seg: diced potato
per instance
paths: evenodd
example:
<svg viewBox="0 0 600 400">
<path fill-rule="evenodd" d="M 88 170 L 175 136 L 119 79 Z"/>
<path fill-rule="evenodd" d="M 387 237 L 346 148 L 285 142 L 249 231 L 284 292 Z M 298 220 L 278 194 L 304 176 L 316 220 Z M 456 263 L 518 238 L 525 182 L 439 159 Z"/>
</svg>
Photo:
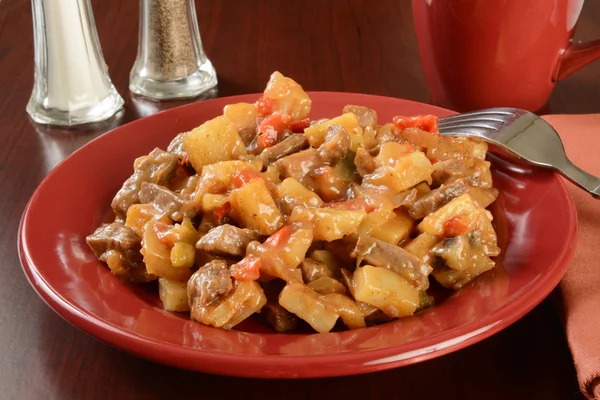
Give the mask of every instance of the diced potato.
<svg viewBox="0 0 600 400">
<path fill-rule="evenodd" d="M 220 116 L 206 122 L 185 135 L 183 139 L 184 148 L 194 169 L 199 173 L 204 166 L 222 161 L 232 160 L 243 154 L 247 153 L 243 142 L 239 135 L 235 126 L 226 116 Z"/>
<path fill-rule="evenodd" d="M 458 271 L 448 268 L 435 269 L 432 274 L 439 283 L 446 288 L 456 290 L 461 288 L 479 275 L 495 267 L 495 263 L 489 257 L 485 256 L 481 250 L 476 250 L 473 255 L 472 264 L 468 269 L 462 271 Z"/>
<path fill-rule="evenodd" d="M 477 206 L 468 194 L 465 194 L 455 198 L 448 203 L 431 214 L 425 217 L 418 226 L 419 230 L 435 236 L 443 236 L 445 223 L 451 218 L 455 216 L 460 216 L 467 225 L 472 226 L 479 216 L 481 208 Z"/>
<path fill-rule="evenodd" d="M 492 224 L 493 216 L 488 210 L 484 210 L 479 216 L 474 229 L 471 235 L 471 241 L 473 245 L 482 249 L 485 254 L 492 257 L 500 254 L 500 249 L 497 244 L 497 236 Z"/>
<path fill-rule="evenodd" d="M 264 173 L 265 178 L 276 184 L 280 184 L 281 182 L 280 176 L 278 168 L 274 165 L 269 165 Z"/>
<path fill-rule="evenodd" d="M 231 216 L 243 227 L 255 230 L 261 235 L 271 235 L 281 227 L 283 223 L 283 217 L 276 205 L 263 179 L 253 179 L 241 188 L 232 190 L 230 194 L 231 210 Z"/>
<path fill-rule="evenodd" d="M 357 231 L 351 235 L 357 238 L 362 235 L 372 235 L 372 233 L 378 231 L 378 229 L 389 221 L 394 218 L 395 214 L 392 206 L 388 205 L 383 205 L 377 210 L 367 214 L 358 227 Z"/>
<path fill-rule="evenodd" d="M 336 125 L 344 127 L 350 136 L 351 140 L 351 150 L 356 152 L 359 147 L 364 147 L 363 131 L 355 114 L 349 112 L 334 118 L 314 125 L 305 129 L 304 133 L 308 140 L 311 147 L 320 147 L 325 141 L 329 126 Z"/>
<path fill-rule="evenodd" d="M 299 228 L 292 231 L 289 236 L 285 235 L 274 246 L 267 241 L 263 244 L 256 242 L 251 242 L 246 249 L 246 254 L 261 258 L 260 272 L 272 277 L 277 277 L 285 281 L 291 282 L 293 281 L 302 282 L 302 271 L 297 266 L 304 260 L 306 253 L 312 242 L 313 236 L 312 230 L 308 228 Z M 288 229 L 292 227 L 287 226 L 282 229 Z"/>
<path fill-rule="evenodd" d="M 411 145 L 407 144 L 403 144 L 391 141 L 383 143 L 380 147 L 379 154 L 374 158 L 378 166 L 394 166 L 397 162 L 399 158 L 406 154 L 414 151 L 414 149 Z"/>
<path fill-rule="evenodd" d="M 170 249 L 161 243 L 154 228 L 156 221 L 150 221 L 146 226 L 143 236 L 141 253 L 148 273 L 174 281 L 186 282 L 192 274 L 190 268 L 176 268 L 171 264 Z"/>
<path fill-rule="evenodd" d="M 301 120 L 305 118 L 309 115 L 311 108 L 311 100 L 301 86 L 292 79 L 284 76 L 276 70 L 271 76 L 264 92 L 264 97 L 270 98 L 276 100 L 271 111 L 281 111 L 291 115 L 294 120 Z"/>
<path fill-rule="evenodd" d="M 414 220 L 409 216 L 407 212 L 403 210 L 399 210 L 392 216 L 394 217 L 372 231 L 369 235 L 373 237 L 387 242 L 396 245 L 409 238 L 414 225 Z"/>
<path fill-rule="evenodd" d="M 363 184 L 378 186 L 386 186 L 394 192 L 399 193 L 419 183 L 424 181 L 431 184 L 431 174 L 433 170 L 432 164 L 422 152 L 412 152 L 401 156 L 395 166 L 385 166 L 377 168 L 373 173 L 365 176 L 363 180 Z"/>
<path fill-rule="evenodd" d="M 128 208 L 126 216 L 125 226 L 135 231 L 139 236 L 143 236 L 146 224 L 152 220 L 157 220 L 164 223 L 169 224 L 172 222 L 168 216 L 162 213 L 152 204 L 133 204 Z"/>
<path fill-rule="evenodd" d="M 323 240 L 328 242 L 339 239 L 354 232 L 358 227 L 367 214 L 365 210 L 348 210 L 329 208 L 314 208 L 296 207 L 291 214 L 289 222 L 299 222 L 308 224 L 312 224 L 314 233 L 314 240 Z"/>
<path fill-rule="evenodd" d="M 186 217 L 182 222 L 173 226 L 169 232 L 169 236 L 172 236 L 172 243 L 174 244 L 177 242 L 183 242 L 195 245 L 195 244 L 199 238 L 199 236 L 190 219 Z"/>
<path fill-rule="evenodd" d="M 345 294 L 346 290 L 343 284 L 335 279 L 327 276 L 323 276 L 318 278 L 307 284 L 307 286 L 316 292 L 324 295 L 334 293 Z"/>
<path fill-rule="evenodd" d="M 308 323 L 318 332 L 328 332 L 333 328 L 339 317 L 338 312 L 327 302 L 325 298 L 301 283 L 291 283 L 286 285 L 279 295 L 279 301 L 280 305 L 290 312 L 294 314 Z"/>
<path fill-rule="evenodd" d="M 465 138 L 441 137 L 441 135 L 436 145 L 427 149 L 427 157 L 431 159 L 435 159 L 439 161 L 454 159 L 459 159 L 464 160 L 472 158 L 477 155 L 480 159 L 482 154 L 484 159 L 487 151 L 487 146 L 484 142 L 476 143 L 469 139 Z"/>
<path fill-rule="evenodd" d="M 402 137 L 409 141 L 410 143 L 419 147 L 425 148 L 429 149 L 437 145 L 442 138 L 439 134 L 430 132 L 414 127 L 410 127 L 402 130 Z"/>
<path fill-rule="evenodd" d="M 458 271 L 464 271 L 471 268 L 473 262 L 469 240 L 467 236 L 454 237 L 443 240 L 432 248 L 432 254 L 441 257 L 448 268 Z"/>
<path fill-rule="evenodd" d="M 432 258 L 431 250 L 439 241 L 438 237 L 426 233 L 422 233 L 419 235 L 404 247 L 405 250 L 414 255 L 418 257 L 425 262 L 429 264 Z"/>
<path fill-rule="evenodd" d="M 158 278 L 159 286 L 159 296 L 163 304 L 165 310 L 169 311 L 182 312 L 190 311 L 188 303 L 187 286 L 187 282 L 173 281 L 163 278 Z"/>
<path fill-rule="evenodd" d="M 378 127 L 375 138 L 378 144 L 382 144 L 389 141 L 406 141 L 396 129 L 391 122 Z"/>
<path fill-rule="evenodd" d="M 223 207 L 224 204 L 229 201 L 229 196 L 222 194 L 215 194 L 207 193 L 202 196 L 202 210 L 204 214 L 209 213 L 216 209 Z"/>
<path fill-rule="evenodd" d="M 352 271 L 342 268 L 341 271 L 342 281 L 350 294 L 355 299 L 355 287 L 356 287 Z M 360 301 L 356 301 L 356 304 L 361 312 L 364 318 L 365 318 L 377 312 L 381 312 L 378 308 L 366 303 Z"/>
<path fill-rule="evenodd" d="M 486 157 L 488 149 L 488 145 L 486 142 L 480 141 L 476 141 L 470 140 L 474 144 L 472 153 L 473 157 L 484 160 Z"/>
<path fill-rule="evenodd" d="M 381 310 L 376 307 L 366 303 L 360 301 L 356 301 L 356 303 L 362 314 L 365 319 L 372 316 L 375 317 L 379 315 L 385 317 L 380 319 L 389 319 L 389 317 L 384 314 Z M 382 321 L 380 322 L 384 322 L 386 321 Z"/>
<path fill-rule="evenodd" d="M 223 114 L 226 118 L 228 118 L 238 131 L 247 130 L 256 130 L 257 124 L 256 120 L 257 116 L 257 110 L 255 105 L 250 103 L 236 103 L 234 104 L 230 104 L 224 107 Z"/>
<path fill-rule="evenodd" d="M 202 172 L 198 185 L 203 193 L 221 194 L 231 189 L 233 177 L 235 176 L 237 172 L 247 169 L 259 172 L 259 171 L 254 164 L 244 161 L 235 160 L 231 161 L 217 162 L 213 164 L 205 166 Z"/>
<path fill-rule="evenodd" d="M 193 244 L 188 243 L 179 241 L 175 243 L 170 253 L 170 257 L 172 266 L 178 268 L 189 268 L 194 265 L 195 257 L 195 248 Z"/>
<path fill-rule="evenodd" d="M 280 183 L 274 191 L 274 195 L 280 202 L 283 207 L 285 212 L 289 215 L 293 210 L 296 207 L 300 206 L 310 208 L 315 208 L 320 207 L 323 203 L 319 196 L 305 187 L 294 178 L 287 178 Z"/>
<path fill-rule="evenodd" d="M 326 265 L 332 272 L 334 277 L 340 276 L 340 269 L 342 268 L 342 264 L 339 259 L 328 250 L 315 250 L 308 256 L 312 259 L 322 263 Z"/>
<path fill-rule="evenodd" d="M 354 291 L 356 300 L 361 301 L 374 306 L 380 309 L 387 315 L 394 318 L 398 318 L 408 316 L 413 314 L 419 305 L 419 292 L 408 283 L 403 277 L 388 269 L 369 265 L 363 267 L 357 268 L 354 273 L 355 289 Z"/>
<path fill-rule="evenodd" d="M 113 250 L 108 250 L 105 255 L 107 264 L 112 273 L 118 276 L 127 276 L 128 270 L 125 259 L 125 257 L 121 251 Z"/>
<path fill-rule="evenodd" d="M 417 198 L 421 197 L 430 192 L 431 190 L 430 186 L 427 183 L 423 182 L 415 186 L 415 188 L 417 192 L 416 194 Z"/>
<path fill-rule="evenodd" d="M 287 241 L 278 248 L 279 255 L 281 258 L 285 266 L 290 269 L 295 268 L 305 259 L 306 253 L 312 242 L 313 238 L 313 234 L 310 229 L 300 228 L 302 229 L 297 229 L 292 233 Z"/>
<path fill-rule="evenodd" d="M 248 289 L 248 294 L 245 301 L 243 301 L 241 306 L 235 313 L 227 323 L 221 326 L 226 329 L 231 329 L 252 315 L 252 314 L 260 312 L 262 308 L 266 303 L 267 299 L 262 289 L 258 283 L 253 281 L 251 282 L 246 282 Z"/>
<path fill-rule="evenodd" d="M 138 157 L 134 160 L 133 169 L 134 171 L 137 170 L 144 161 L 150 157 L 148 155 L 144 155 L 139 157 Z"/>
<path fill-rule="evenodd" d="M 217 327 L 222 327 L 226 329 L 230 329 L 261 309 L 266 303 L 267 299 L 260 285 L 255 281 L 235 281 L 233 289 L 224 297 L 209 305 L 205 306 L 198 310 L 193 310 L 192 314 L 193 318 L 206 325 Z"/>
<path fill-rule="evenodd" d="M 495 201 L 498 195 L 498 190 L 494 188 L 471 187 L 468 192 L 468 193 L 479 206 L 483 208 L 486 208 Z"/>
<path fill-rule="evenodd" d="M 352 299 L 342 294 L 333 293 L 325 295 L 325 297 L 327 302 L 337 311 L 345 325 L 350 329 L 366 328 L 364 317 L 362 312 L 358 305 Z"/>
</svg>

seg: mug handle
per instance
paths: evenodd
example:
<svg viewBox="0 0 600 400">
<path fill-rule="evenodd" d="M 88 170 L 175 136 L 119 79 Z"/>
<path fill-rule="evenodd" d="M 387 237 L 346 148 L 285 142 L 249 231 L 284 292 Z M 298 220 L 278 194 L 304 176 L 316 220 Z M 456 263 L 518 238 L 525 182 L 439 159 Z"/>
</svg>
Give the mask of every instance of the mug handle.
<svg viewBox="0 0 600 400">
<path fill-rule="evenodd" d="M 553 81 L 556 82 L 560 81 L 567 77 L 581 68 L 600 58 L 600 40 L 596 40 L 588 43 L 571 43 L 561 54 L 557 67 L 553 76 Z"/>
</svg>

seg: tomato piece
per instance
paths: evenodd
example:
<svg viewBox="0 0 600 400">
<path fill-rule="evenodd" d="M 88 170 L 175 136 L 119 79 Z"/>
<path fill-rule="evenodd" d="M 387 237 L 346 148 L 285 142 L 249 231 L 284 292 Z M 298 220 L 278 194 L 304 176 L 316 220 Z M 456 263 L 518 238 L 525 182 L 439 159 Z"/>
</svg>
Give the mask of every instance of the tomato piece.
<svg viewBox="0 0 600 400">
<path fill-rule="evenodd" d="M 270 114 L 271 114 L 276 101 L 275 99 L 266 97 L 265 96 L 261 96 L 256 103 L 257 113 L 259 117 L 265 117 Z"/>
<path fill-rule="evenodd" d="M 239 262 L 234 264 L 230 267 L 230 275 L 235 279 L 241 281 L 252 281 L 257 280 L 260 276 L 260 268 L 261 262 L 260 258 L 250 255 L 248 255 Z"/>
<path fill-rule="evenodd" d="M 427 131 L 431 133 L 439 133 L 437 120 L 439 119 L 433 115 L 417 115 L 415 116 L 397 116 L 393 118 L 393 123 L 395 127 L 401 131 L 405 129 L 411 127 L 415 127 Z"/>
<path fill-rule="evenodd" d="M 258 130 L 258 143 L 263 149 L 274 145 L 283 131 L 288 128 L 292 121 L 292 117 L 289 114 L 277 111 L 264 119 L 260 124 Z"/>
<path fill-rule="evenodd" d="M 236 172 L 232 179 L 232 183 L 237 189 L 245 185 L 252 180 L 258 178 L 262 178 L 261 174 L 254 170 L 248 168 Z"/>
<path fill-rule="evenodd" d="M 454 237 L 461 236 L 467 233 L 470 227 L 462 217 L 458 215 L 455 215 L 447 220 L 444 224 L 443 231 L 445 237 Z"/>
<path fill-rule="evenodd" d="M 288 240 L 291 235 L 293 229 L 291 225 L 286 225 L 276 232 L 271 235 L 264 243 L 265 246 L 276 247 Z"/>
<path fill-rule="evenodd" d="M 305 129 L 309 127 L 310 125 L 310 120 L 309 118 L 305 118 L 305 119 L 298 121 L 291 122 L 289 125 L 289 128 L 292 132 L 297 133 L 303 133 Z"/>
<path fill-rule="evenodd" d="M 272 146 L 276 144 L 279 136 L 278 132 L 271 126 L 267 126 L 262 129 L 259 132 L 257 139 L 259 147 L 264 149 Z"/>
<path fill-rule="evenodd" d="M 213 208 L 213 212 L 217 218 L 217 222 L 220 222 L 228 213 L 231 209 L 231 205 L 229 201 L 225 202 L 223 205 L 214 209 Z"/>
</svg>

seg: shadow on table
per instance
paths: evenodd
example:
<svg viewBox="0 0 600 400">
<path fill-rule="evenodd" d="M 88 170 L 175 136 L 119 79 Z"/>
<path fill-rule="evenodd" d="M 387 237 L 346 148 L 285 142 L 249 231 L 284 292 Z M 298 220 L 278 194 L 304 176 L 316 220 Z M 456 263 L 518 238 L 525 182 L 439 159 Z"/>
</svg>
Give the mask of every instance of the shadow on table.
<svg viewBox="0 0 600 400">
<path fill-rule="evenodd" d="M 403 398 L 412 399 L 447 398 L 476 399 L 505 399 L 507 395 L 514 399 L 582 399 L 576 385 L 574 368 L 564 338 L 559 334 L 547 334 L 559 331 L 559 323 L 549 302 L 544 302 L 520 321 L 491 338 L 457 352 L 426 362 L 394 370 L 351 377 L 299 380 L 265 380 L 223 377 L 181 370 L 146 361 L 112 348 L 66 324 L 50 311 L 43 314 L 39 338 L 40 370 L 47 385 L 51 387 L 51 397 L 64 398 L 141 398 L 145 399 L 207 397 L 216 399 L 241 398 L 262 400 L 266 398 L 289 399 L 337 398 L 352 399 Z M 540 358 L 523 358 L 520 354 L 534 355 Z"/>
</svg>

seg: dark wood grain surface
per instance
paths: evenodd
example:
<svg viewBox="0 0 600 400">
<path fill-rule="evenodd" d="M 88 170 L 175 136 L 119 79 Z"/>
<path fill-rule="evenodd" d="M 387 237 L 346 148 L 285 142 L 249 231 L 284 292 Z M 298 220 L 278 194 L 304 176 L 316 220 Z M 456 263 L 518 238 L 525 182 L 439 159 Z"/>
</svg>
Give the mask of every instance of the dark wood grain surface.
<svg viewBox="0 0 600 400">
<path fill-rule="evenodd" d="M 125 112 L 108 122 L 84 129 L 66 131 L 35 126 L 24 112 L 33 82 L 33 50 L 30 0 L 1 0 L 0 5 L 0 222 L 0 399 L 163 398 L 278 398 L 301 399 L 317 398 L 496 399 L 581 399 L 572 362 L 558 316 L 548 299 L 515 324 L 489 339 L 450 355 L 405 368 L 354 377 L 294 381 L 237 379 L 189 372 L 147 362 L 110 347 L 63 321 L 38 298 L 22 274 L 17 254 L 17 232 L 19 220 L 27 200 L 50 169 L 83 144 L 113 127 L 176 105 L 182 102 L 154 103 L 133 97 L 127 90 L 129 72 L 136 54 L 138 6 L 136 0 L 98 0 L 93 2 L 100 39 L 113 82 L 126 101 Z M 261 1 L 197 1 L 198 17 L 205 49 L 219 74 L 219 97 L 261 91 L 271 71 L 278 70 L 300 82 L 306 89 L 371 93 L 428 102 L 429 96 L 417 50 L 409 0 L 347 1 L 328 0 Z M 558 85 L 546 108 L 547 113 L 600 113 L 600 63 L 590 65 Z M 600 1 L 586 2 L 576 36 L 583 41 L 600 36 Z"/>
</svg>

